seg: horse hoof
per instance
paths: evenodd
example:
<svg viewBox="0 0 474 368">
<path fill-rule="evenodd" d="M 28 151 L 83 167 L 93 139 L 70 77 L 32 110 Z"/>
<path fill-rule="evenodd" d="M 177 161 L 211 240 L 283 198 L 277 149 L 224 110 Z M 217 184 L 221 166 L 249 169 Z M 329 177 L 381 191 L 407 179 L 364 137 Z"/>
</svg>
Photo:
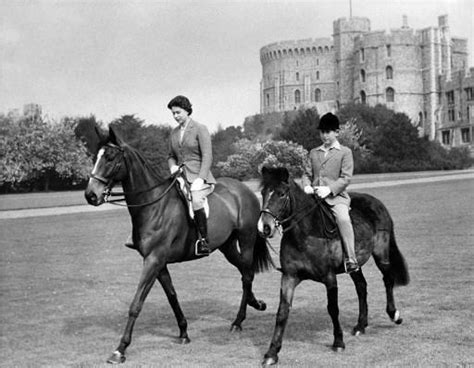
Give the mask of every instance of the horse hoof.
<svg viewBox="0 0 474 368">
<path fill-rule="evenodd" d="M 345 345 L 342 341 L 342 343 L 336 343 L 332 346 L 332 350 L 337 353 L 342 352 L 345 350 Z"/>
<path fill-rule="evenodd" d="M 176 338 L 176 342 L 179 344 L 184 345 L 189 343 L 192 341 L 188 338 L 190 337 L 178 337 L 180 338 Z"/>
<path fill-rule="evenodd" d="M 355 336 L 360 336 L 361 334 L 365 334 L 365 329 L 363 328 L 358 327 L 354 327 L 352 334 Z"/>
<path fill-rule="evenodd" d="M 262 367 L 264 367 L 273 365 L 277 364 L 278 360 L 278 359 L 276 356 L 275 358 L 271 357 L 265 357 L 263 361 L 262 362 Z"/>
<path fill-rule="evenodd" d="M 238 325 L 232 325 L 230 329 L 230 332 L 233 333 L 238 333 L 242 331 L 242 327 Z"/>
<path fill-rule="evenodd" d="M 125 355 L 119 352 L 120 351 L 116 351 L 108 358 L 107 363 L 112 364 L 120 364 L 124 363 L 126 359 Z"/>
<path fill-rule="evenodd" d="M 258 302 L 258 308 L 255 308 L 259 311 L 265 311 L 267 307 L 266 303 L 264 301 L 260 300 Z"/>
</svg>

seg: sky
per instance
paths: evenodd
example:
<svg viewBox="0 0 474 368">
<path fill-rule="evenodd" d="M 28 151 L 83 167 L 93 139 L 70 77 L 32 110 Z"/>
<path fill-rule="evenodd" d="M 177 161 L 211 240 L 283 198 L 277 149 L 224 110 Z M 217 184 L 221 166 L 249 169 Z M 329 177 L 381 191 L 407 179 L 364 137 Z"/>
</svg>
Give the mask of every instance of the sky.
<svg viewBox="0 0 474 368">
<path fill-rule="evenodd" d="M 175 96 L 181 94 L 187 96 L 193 104 L 193 117 L 214 132 L 219 128 L 242 125 L 245 117 L 260 113 L 260 83 L 262 72 L 259 56 L 260 47 L 279 41 L 324 37 L 331 37 L 333 20 L 351 15 L 370 18 L 372 30 L 387 30 L 401 27 L 403 14 L 408 16 L 408 25 L 415 30 L 438 25 L 438 15 L 448 14 L 451 35 L 469 39 L 469 65 L 474 68 L 474 0 L 351 0 L 338 0 L 288 1 L 170 0 L 166 1 L 128 0 L 9 0 L 0 2 L 0 112 L 6 113 L 27 103 L 39 103 L 49 119 L 58 120 L 65 116 L 77 117 L 93 115 L 105 124 L 125 114 L 132 114 L 150 124 L 176 125 L 166 105 Z"/>
</svg>

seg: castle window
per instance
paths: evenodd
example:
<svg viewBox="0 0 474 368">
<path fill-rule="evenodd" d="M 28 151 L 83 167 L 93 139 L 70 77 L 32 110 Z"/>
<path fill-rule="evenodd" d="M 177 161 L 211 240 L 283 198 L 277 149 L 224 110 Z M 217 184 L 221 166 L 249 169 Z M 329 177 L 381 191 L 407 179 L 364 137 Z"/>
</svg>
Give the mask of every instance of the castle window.
<svg viewBox="0 0 474 368">
<path fill-rule="evenodd" d="M 309 47 L 306 48 L 306 53 L 310 53 L 311 51 Z"/>
<path fill-rule="evenodd" d="M 471 101 L 474 100 L 474 88 L 472 87 L 470 87 L 465 89 L 466 95 L 466 97 L 467 101 Z"/>
<path fill-rule="evenodd" d="M 305 52 L 304 48 L 301 48 L 300 51 L 300 53 L 304 55 L 305 53 Z"/>
<path fill-rule="evenodd" d="M 321 100 L 321 93 L 320 89 L 316 88 L 318 89 L 315 89 L 315 102 L 320 102 Z"/>
<path fill-rule="evenodd" d="M 462 143 L 470 143 L 471 141 L 470 133 L 470 129 L 468 128 L 462 128 L 461 131 L 461 137 Z"/>
<path fill-rule="evenodd" d="M 318 71 L 316 71 L 316 79 L 319 80 L 320 76 L 320 72 Z"/>
<path fill-rule="evenodd" d="M 366 95 L 365 91 L 361 91 L 360 94 L 360 98 L 361 104 L 366 104 Z"/>
<path fill-rule="evenodd" d="M 329 47 L 327 46 L 325 46 L 324 50 L 326 51 L 324 52 L 329 52 Z"/>
<path fill-rule="evenodd" d="M 454 108 L 449 108 L 448 111 L 448 120 L 451 122 L 455 121 L 455 112 Z"/>
<path fill-rule="evenodd" d="M 294 96 L 295 98 L 295 104 L 300 104 L 301 102 L 301 94 L 300 90 L 295 90 Z"/>
<path fill-rule="evenodd" d="M 289 48 L 288 53 L 290 56 L 293 56 L 293 51 L 294 50 L 290 49 Z"/>
<path fill-rule="evenodd" d="M 299 81 L 299 72 L 296 72 L 296 81 Z"/>
<path fill-rule="evenodd" d="M 453 105 L 454 103 L 454 91 L 449 91 L 447 92 L 446 93 L 447 102 L 449 105 Z"/>
<path fill-rule="evenodd" d="M 391 57 L 391 45 L 386 45 L 386 49 L 387 57 Z"/>
<path fill-rule="evenodd" d="M 315 53 L 316 53 L 317 49 L 316 51 L 316 47 L 312 47 L 312 52 Z"/>
<path fill-rule="evenodd" d="M 448 130 L 444 130 L 446 131 L 442 131 L 442 143 L 445 145 L 449 145 L 450 143 L 450 131 Z"/>
<path fill-rule="evenodd" d="M 270 106 L 270 95 L 268 94 L 266 94 L 266 106 Z"/>
<path fill-rule="evenodd" d="M 395 94 L 395 92 L 393 88 L 390 87 L 386 89 L 386 102 L 394 102 Z"/>
<path fill-rule="evenodd" d="M 324 52 L 323 51 L 322 47 L 318 47 L 318 52 L 320 53 Z"/>
<path fill-rule="evenodd" d="M 366 80 L 366 74 L 364 69 L 363 68 L 360 72 L 360 78 L 362 83 L 364 83 Z"/>
<path fill-rule="evenodd" d="M 391 66 L 387 66 L 386 69 L 386 79 L 390 80 L 393 79 L 393 70 Z"/>
<path fill-rule="evenodd" d="M 421 127 L 423 127 L 423 113 L 421 112 L 419 112 L 419 118 L 418 125 Z"/>
<path fill-rule="evenodd" d="M 365 59 L 365 52 L 364 48 L 361 48 L 360 51 L 360 61 L 364 61 Z"/>
</svg>

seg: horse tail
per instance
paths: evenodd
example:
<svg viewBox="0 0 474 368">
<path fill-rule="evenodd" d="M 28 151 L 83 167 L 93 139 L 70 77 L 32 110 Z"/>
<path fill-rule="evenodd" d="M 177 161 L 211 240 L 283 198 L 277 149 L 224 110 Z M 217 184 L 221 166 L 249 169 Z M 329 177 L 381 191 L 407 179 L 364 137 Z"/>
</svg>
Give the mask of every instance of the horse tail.
<svg viewBox="0 0 474 368">
<path fill-rule="evenodd" d="M 258 234 L 255 243 L 253 253 L 253 264 L 252 266 L 255 273 L 258 273 L 270 270 L 271 268 L 275 268 L 275 265 L 272 259 L 271 255 L 269 251 L 268 240 Z"/>
<path fill-rule="evenodd" d="M 410 279 L 406 262 L 403 256 L 399 250 L 396 242 L 395 237 L 393 226 L 390 233 L 389 247 L 389 251 L 390 269 L 389 271 L 394 279 L 395 286 L 403 286 L 408 285 Z"/>
</svg>

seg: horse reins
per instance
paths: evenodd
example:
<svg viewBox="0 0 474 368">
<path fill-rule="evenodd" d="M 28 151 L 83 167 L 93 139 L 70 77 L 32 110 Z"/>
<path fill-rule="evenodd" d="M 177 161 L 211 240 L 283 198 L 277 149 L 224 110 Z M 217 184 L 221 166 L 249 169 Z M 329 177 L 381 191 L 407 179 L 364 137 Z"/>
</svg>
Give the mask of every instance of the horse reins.
<svg viewBox="0 0 474 368">
<path fill-rule="evenodd" d="M 278 215 L 274 215 L 271 211 L 266 208 L 262 209 L 260 213 L 266 213 L 272 216 L 276 226 L 282 228 L 281 232 L 285 233 L 292 229 L 305 217 L 317 207 L 321 208 L 321 212 L 325 211 L 324 205 L 321 203 L 321 199 L 316 198 L 316 203 L 312 203 L 306 206 L 300 211 L 292 214 L 286 218 L 280 220 L 279 217 L 280 213 L 291 203 L 291 198 L 289 194 L 287 194 L 285 201 Z M 325 234 L 329 237 L 337 230 L 337 226 L 334 226 L 333 229 L 329 229 L 328 225 L 326 223 L 324 214 L 322 214 L 323 230 Z M 289 226 L 285 227 L 284 228 L 284 224 L 293 221 Z"/>
<path fill-rule="evenodd" d="M 117 203 L 125 201 L 125 198 L 120 198 L 111 200 L 107 199 L 110 197 L 141 194 L 149 192 L 155 189 L 161 185 L 161 183 L 156 184 L 151 187 L 144 190 L 128 192 L 112 192 L 111 189 L 113 183 L 113 179 L 107 179 L 97 174 L 93 171 L 90 175 L 90 177 L 95 179 L 104 184 L 105 186 L 104 193 L 103 191 L 105 202 L 107 203 L 119 206 L 128 207 L 141 207 L 150 205 L 155 203 L 161 200 L 172 188 L 175 184 L 177 180 L 179 175 L 182 172 L 181 167 L 172 175 L 173 179 L 170 184 L 161 195 L 157 198 L 151 201 L 145 203 L 139 204 L 125 204 Z M 107 146 L 118 150 L 121 152 L 122 158 L 115 165 L 110 176 L 112 177 L 120 171 L 121 167 L 121 162 L 123 159 L 123 155 L 124 151 L 122 147 L 109 143 L 108 142 Z"/>
</svg>

